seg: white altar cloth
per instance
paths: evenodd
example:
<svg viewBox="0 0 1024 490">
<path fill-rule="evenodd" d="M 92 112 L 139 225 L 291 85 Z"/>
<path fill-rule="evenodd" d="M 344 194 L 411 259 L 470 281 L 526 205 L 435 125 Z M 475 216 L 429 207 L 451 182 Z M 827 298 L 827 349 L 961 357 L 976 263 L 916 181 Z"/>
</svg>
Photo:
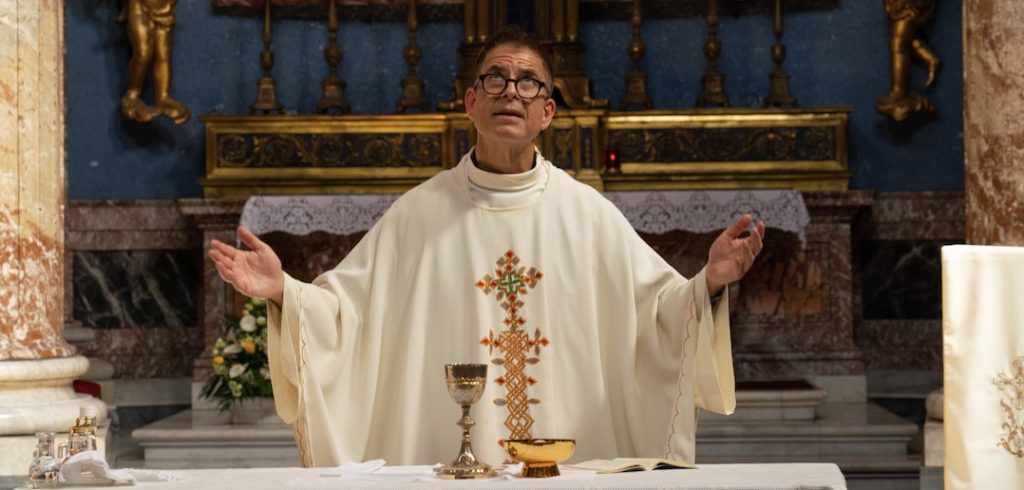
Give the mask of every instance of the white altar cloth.
<svg viewBox="0 0 1024 490">
<path fill-rule="evenodd" d="M 242 488 L 249 490 L 292 488 L 326 488 L 335 489 L 384 487 L 389 488 L 494 488 L 517 489 L 605 488 L 628 489 L 637 488 L 751 490 L 779 490 L 846 489 L 845 479 L 836 464 L 820 463 L 791 463 L 784 464 L 710 464 L 687 470 L 665 470 L 599 475 L 563 467 L 563 476 L 548 479 L 502 478 L 474 481 L 453 481 L 402 475 L 416 472 L 403 472 L 404 467 L 389 467 L 393 474 L 389 476 L 379 476 L 372 474 L 347 474 L 343 476 L 322 476 L 329 468 L 267 468 L 187 470 L 175 471 L 183 478 L 167 482 L 142 482 L 131 488 L 162 490 L 209 488 Z"/>
<path fill-rule="evenodd" d="M 801 242 L 805 243 L 805 229 L 811 219 L 801 193 L 796 190 L 717 190 L 713 191 L 671 191 L 607 192 L 602 194 L 616 205 L 636 230 L 647 233 L 663 233 L 673 230 L 681 230 L 695 233 L 706 233 L 724 229 L 739 216 L 745 213 L 765 222 L 766 226 L 796 234 Z M 368 230 L 397 199 L 398 195 L 369 194 L 363 195 L 344 195 L 268 196 L 250 196 L 243 209 L 240 223 L 258 235 L 270 232 L 282 232 L 294 235 L 305 235 L 318 231 L 342 235 Z"/>
</svg>

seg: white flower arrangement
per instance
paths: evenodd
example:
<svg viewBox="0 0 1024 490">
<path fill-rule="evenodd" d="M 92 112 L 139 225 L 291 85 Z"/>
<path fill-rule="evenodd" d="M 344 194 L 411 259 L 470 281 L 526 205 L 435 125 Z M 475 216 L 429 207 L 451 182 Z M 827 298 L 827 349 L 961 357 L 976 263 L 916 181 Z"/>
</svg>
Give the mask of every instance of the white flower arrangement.
<svg viewBox="0 0 1024 490">
<path fill-rule="evenodd" d="M 266 397 L 273 397 L 267 355 L 267 308 L 265 300 L 248 298 L 245 303 L 244 312 L 241 318 L 231 315 L 226 318 L 224 323 L 227 330 L 225 337 L 218 338 L 213 346 L 212 361 L 213 372 L 201 390 L 201 397 L 216 400 L 221 411 L 227 410 L 247 399 Z"/>
</svg>

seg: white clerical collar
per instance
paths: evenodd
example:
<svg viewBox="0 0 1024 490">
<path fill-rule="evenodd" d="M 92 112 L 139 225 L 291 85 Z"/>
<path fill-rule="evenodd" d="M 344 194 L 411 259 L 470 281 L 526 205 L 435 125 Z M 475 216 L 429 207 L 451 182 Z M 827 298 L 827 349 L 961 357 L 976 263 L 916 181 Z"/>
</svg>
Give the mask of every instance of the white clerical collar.
<svg viewBox="0 0 1024 490">
<path fill-rule="evenodd" d="M 504 192 L 510 192 L 521 191 L 541 184 L 547 175 L 547 170 L 544 164 L 544 160 L 540 157 L 539 152 L 534 151 L 534 164 L 532 168 L 525 172 L 513 174 L 502 174 L 490 172 L 479 168 L 475 161 L 475 149 L 470 152 L 471 159 L 467 168 L 467 175 L 471 183 L 481 188 L 493 191 Z"/>
<path fill-rule="evenodd" d="M 531 205 L 539 200 L 547 187 L 551 175 L 552 165 L 540 155 L 539 151 L 535 151 L 534 167 L 526 172 L 515 174 L 496 174 L 478 168 L 473 161 L 473 157 L 475 149 L 471 149 L 458 164 L 470 200 L 477 206 L 490 210 L 511 210 Z"/>
</svg>

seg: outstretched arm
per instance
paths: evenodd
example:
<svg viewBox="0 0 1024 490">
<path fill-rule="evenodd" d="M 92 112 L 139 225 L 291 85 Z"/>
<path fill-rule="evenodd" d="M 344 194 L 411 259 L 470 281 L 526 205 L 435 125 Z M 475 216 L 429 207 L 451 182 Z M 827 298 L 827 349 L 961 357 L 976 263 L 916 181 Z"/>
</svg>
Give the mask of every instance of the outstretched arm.
<svg viewBox="0 0 1024 490">
<path fill-rule="evenodd" d="M 765 231 L 764 223 L 759 220 L 748 236 L 740 237 L 754 219 L 749 214 L 745 214 L 735 221 L 717 237 L 710 247 L 706 274 L 706 278 L 709 294 L 715 296 L 727 285 L 742 278 L 752 265 L 756 257 L 763 248 L 763 239 Z"/>
<path fill-rule="evenodd" d="M 211 240 L 209 256 L 213 261 L 222 279 L 230 284 L 240 293 L 250 297 L 270 299 L 280 306 L 283 302 L 284 274 L 279 258 L 269 245 L 263 242 L 245 227 L 239 227 L 237 233 L 242 242 L 248 246 L 250 250 L 241 250 L 217 240 Z"/>
</svg>

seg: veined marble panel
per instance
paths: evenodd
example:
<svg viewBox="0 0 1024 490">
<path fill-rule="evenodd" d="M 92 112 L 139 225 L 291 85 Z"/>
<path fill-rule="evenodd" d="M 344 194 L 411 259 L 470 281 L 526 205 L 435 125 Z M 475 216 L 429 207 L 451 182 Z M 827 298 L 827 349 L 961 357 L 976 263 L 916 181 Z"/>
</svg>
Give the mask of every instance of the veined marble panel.
<svg viewBox="0 0 1024 490">
<path fill-rule="evenodd" d="M 942 246 L 957 242 L 928 240 L 895 240 L 879 241 L 870 240 L 859 243 L 861 271 L 861 288 L 863 315 L 866 320 L 885 319 L 941 319 L 941 274 L 940 251 Z"/>
<path fill-rule="evenodd" d="M 861 239 L 855 242 L 855 337 L 859 348 L 863 351 L 866 368 L 873 373 L 934 372 L 941 374 L 941 288 L 940 247 L 950 243 L 962 243 L 964 235 L 964 193 L 954 192 L 878 193 L 866 219 L 860 223 L 855 235 Z"/>
<path fill-rule="evenodd" d="M 276 251 L 287 251 L 287 253 L 281 253 L 282 265 L 286 272 L 296 278 L 303 281 L 311 281 L 320 274 L 336 267 L 347 254 L 355 247 L 365 234 L 365 230 L 348 235 L 335 235 L 318 231 L 305 236 L 298 236 L 277 232 L 268 233 L 260 237 Z"/>
<path fill-rule="evenodd" d="M 117 379 L 174 378 L 192 376 L 193 360 L 203 352 L 203 339 L 195 325 L 188 327 L 140 328 L 97 329 L 94 339 L 81 345 L 80 350 L 81 355 L 101 358 L 111 363 L 114 370 L 113 377 Z"/>
<path fill-rule="evenodd" d="M 803 247 L 795 234 L 772 229 L 767 229 L 765 247 L 752 268 L 737 289 L 739 294 L 732 312 L 735 316 L 753 315 L 819 315 L 823 309 L 822 286 L 822 256 L 818 247 Z M 708 233 L 696 234 L 675 230 L 660 234 L 640 233 L 644 240 L 670 264 L 686 277 L 692 277 L 705 265 L 709 248 L 718 233 Z"/>
<path fill-rule="evenodd" d="M 890 192 L 877 194 L 869 212 L 865 229 L 861 231 L 862 239 L 873 240 L 941 240 L 960 239 L 964 238 L 965 222 L 965 211 L 964 194 L 960 192 Z"/>
<path fill-rule="evenodd" d="M 732 336 L 737 379 L 774 379 L 815 374 L 822 375 L 847 375 L 863 373 L 863 362 L 853 340 L 851 261 L 849 244 L 836 238 L 849 235 L 848 225 L 813 221 L 808 230 L 807 246 L 803 250 L 794 241 L 769 230 L 763 255 L 739 285 L 739 303 L 732 318 Z"/>
<path fill-rule="evenodd" d="M 88 327 L 98 328 L 151 327 L 196 327 L 199 323 L 201 260 L 195 251 L 164 251 L 141 250 L 137 251 L 74 251 L 73 267 L 74 281 L 74 317 Z"/>
<path fill-rule="evenodd" d="M 191 220 L 183 215 L 179 202 L 154 200 L 71 201 L 67 214 L 66 294 L 65 309 L 68 323 L 82 321 L 95 335 L 79 347 L 82 354 L 109 362 L 116 378 L 142 379 L 158 377 L 190 377 L 193 359 L 199 355 L 203 347 L 202 338 L 194 330 L 200 323 L 199 303 L 201 299 L 200 266 L 200 234 Z M 98 279 L 89 274 L 101 274 Z"/>
<path fill-rule="evenodd" d="M 857 344 L 864 353 L 865 362 L 868 368 L 874 370 L 921 370 L 942 372 L 942 334 L 941 319 L 925 320 L 864 320 L 859 323 L 857 331 Z"/>
</svg>

